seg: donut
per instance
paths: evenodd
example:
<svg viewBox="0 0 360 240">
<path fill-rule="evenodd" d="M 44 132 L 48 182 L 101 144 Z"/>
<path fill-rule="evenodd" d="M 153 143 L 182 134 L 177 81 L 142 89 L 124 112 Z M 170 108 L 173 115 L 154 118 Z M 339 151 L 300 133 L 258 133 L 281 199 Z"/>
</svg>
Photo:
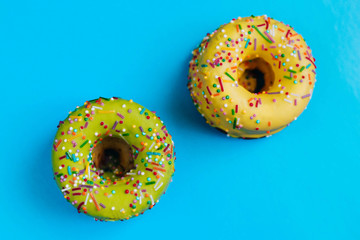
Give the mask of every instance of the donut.
<svg viewBox="0 0 360 240">
<path fill-rule="evenodd" d="M 68 115 L 64 121 L 60 121 L 53 145 L 52 152 L 52 163 L 54 178 L 65 199 L 73 205 L 79 212 L 93 217 L 97 220 L 104 221 L 126 220 L 144 213 L 147 209 L 151 209 L 158 201 L 167 188 L 175 171 L 174 167 L 175 155 L 172 138 L 162 121 L 152 112 L 137 103 L 118 98 L 101 98 L 94 100 L 86 101 L 83 106 L 77 108 Z"/>
<path fill-rule="evenodd" d="M 310 49 L 301 35 L 296 32 L 290 26 L 266 16 L 252 16 L 243 18 L 234 19 L 229 23 L 221 26 L 211 34 L 207 34 L 198 47 L 192 52 L 193 56 L 189 65 L 189 72 L 187 85 L 194 104 L 209 125 L 227 133 L 227 136 L 238 138 L 257 138 L 269 136 L 282 130 L 300 115 L 307 106 L 312 96 L 315 82 L 316 69 L 315 60 Z"/>
</svg>

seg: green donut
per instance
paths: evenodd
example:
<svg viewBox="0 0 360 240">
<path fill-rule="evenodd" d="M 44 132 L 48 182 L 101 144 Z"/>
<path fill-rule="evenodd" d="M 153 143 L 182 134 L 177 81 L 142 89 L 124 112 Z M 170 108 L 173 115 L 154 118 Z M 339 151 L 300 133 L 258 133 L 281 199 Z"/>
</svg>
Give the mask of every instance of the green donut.
<svg viewBox="0 0 360 240">
<path fill-rule="evenodd" d="M 57 184 L 64 196 L 79 212 L 93 217 L 97 220 L 111 221 L 128 219 L 136 216 L 153 207 L 167 188 L 175 171 L 174 167 L 175 155 L 172 138 L 161 120 L 152 112 L 135 102 L 114 97 L 109 99 L 105 98 L 89 101 L 69 114 L 67 118 L 59 123 L 52 150 L 52 163 L 54 175 Z"/>
</svg>

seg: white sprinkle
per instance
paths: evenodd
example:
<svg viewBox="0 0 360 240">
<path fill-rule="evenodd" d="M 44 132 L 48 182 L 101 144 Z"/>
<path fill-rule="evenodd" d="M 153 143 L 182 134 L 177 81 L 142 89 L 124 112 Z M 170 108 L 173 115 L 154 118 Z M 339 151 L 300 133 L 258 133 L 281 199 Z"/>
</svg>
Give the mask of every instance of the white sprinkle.
<svg viewBox="0 0 360 240">
<path fill-rule="evenodd" d="M 153 142 L 151 146 L 150 145 L 149 150 L 154 146 L 155 142 Z"/>
<path fill-rule="evenodd" d="M 160 180 L 160 178 L 159 178 L 154 186 L 155 189 L 158 184 Z"/>
<path fill-rule="evenodd" d="M 153 196 L 151 194 L 150 196 L 152 203 L 153 206 L 154 204 Z"/>
<path fill-rule="evenodd" d="M 287 99 L 285 99 L 283 100 L 289 103 L 291 103 L 293 102 Z"/>
<path fill-rule="evenodd" d="M 88 197 L 89 197 L 89 193 L 88 192 L 85 202 L 84 206 L 85 205 L 87 205 Z"/>
<path fill-rule="evenodd" d="M 156 172 L 161 176 L 164 177 L 164 175 L 159 171 Z"/>
<path fill-rule="evenodd" d="M 92 107 L 98 109 L 102 110 L 103 108 L 95 106 Z"/>
<path fill-rule="evenodd" d="M 159 183 L 161 184 L 154 190 L 157 191 L 163 184 L 163 182 Z"/>
<path fill-rule="evenodd" d="M 68 188 L 60 190 L 63 192 L 67 190 L 70 190 L 72 188 Z"/>
</svg>

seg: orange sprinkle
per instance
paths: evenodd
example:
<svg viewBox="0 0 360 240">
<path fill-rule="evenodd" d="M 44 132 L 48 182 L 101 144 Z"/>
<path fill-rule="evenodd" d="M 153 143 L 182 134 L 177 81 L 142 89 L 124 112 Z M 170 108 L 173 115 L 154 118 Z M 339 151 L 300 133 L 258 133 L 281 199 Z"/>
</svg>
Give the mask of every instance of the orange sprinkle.
<svg viewBox="0 0 360 240">
<path fill-rule="evenodd" d="M 77 133 L 73 132 L 72 135 L 74 135 L 74 136 L 68 139 L 68 141 L 70 141 L 78 137 L 83 135 L 83 133 L 80 133 L 76 135 L 75 134 Z"/>
<path fill-rule="evenodd" d="M 284 32 L 285 32 L 283 29 L 279 28 L 278 29 L 279 31 Z"/>
<path fill-rule="evenodd" d="M 222 47 L 221 50 L 234 51 L 235 51 L 236 48 L 232 47 Z"/>
<path fill-rule="evenodd" d="M 158 167 L 154 167 L 153 169 L 158 170 L 164 172 L 166 172 L 166 170 Z"/>
<path fill-rule="evenodd" d="M 202 75 L 207 76 L 207 74 L 202 72 L 198 72 Z"/>
<path fill-rule="evenodd" d="M 113 113 L 116 111 L 112 110 L 108 111 L 98 110 L 98 113 Z"/>
<path fill-rule="evenodd" d="M 56 147 L 57 148 L 59 146 L 62 141 L 62 139 L 61 139 L 57 142 Z"/>
<path fill-rule="evenodd" d="M 92 199 L 95 205 L 95 206 L 99 212 L 100 210 L 100 208 L 96 200 L 91 192 L 90 191 L 90 196 Z"/>
</svg>

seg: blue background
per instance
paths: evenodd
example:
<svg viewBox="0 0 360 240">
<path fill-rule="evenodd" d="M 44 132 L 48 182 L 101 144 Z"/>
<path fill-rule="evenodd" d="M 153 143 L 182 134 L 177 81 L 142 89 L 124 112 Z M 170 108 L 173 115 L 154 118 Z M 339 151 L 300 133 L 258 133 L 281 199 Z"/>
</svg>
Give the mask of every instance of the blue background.
<svg viewBox="0 0 360 240">
<path fill-rule="evenodd" d="M 360 239 L 360 194 L 359 190 L 360 162 L 359 146 L 360 128 L 360 53 L 359 2 L 354 0 L 300 1 L 170 1 L 161 2 L 140 0 L 136 1 L 4 1 L 0 2 L 0 39 L 1 125 L 0 138 L 2 169 L 0 230 L 5 239 L 15 238 L 60 239 L 206 239 Z M 317 61 L 317 81 L 314 95 L 306 111 L 289 127 L 272 137 L 258 140 L 242 140 L 229 138 L 206 124 L 194 107 L 186 87 L 188 66 L 192 51 L 207 33 L 237 16 L 267 15 L 290 24 L 305 37 Z M 165 122 L 174 139 L 177 152 L 176 173 L 173 182 L 157 206 L 140 217 L 125 222 L 101 223 L 81 214 L 65 201 L 52 178 L 51 160 L 50 155 L 57 124 L 77 105 L 100 96 L 118 96 L 135 101 L 158 113 Z"/>
</svg>

